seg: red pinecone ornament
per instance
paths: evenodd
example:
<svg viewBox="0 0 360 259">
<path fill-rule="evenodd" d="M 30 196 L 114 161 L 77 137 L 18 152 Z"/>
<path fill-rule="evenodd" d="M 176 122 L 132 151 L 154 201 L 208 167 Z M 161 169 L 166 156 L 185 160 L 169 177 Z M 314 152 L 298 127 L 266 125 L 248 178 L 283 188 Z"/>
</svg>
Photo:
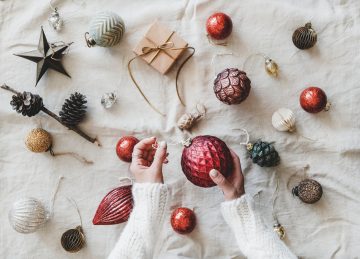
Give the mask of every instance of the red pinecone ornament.
<svg viewBox="0 0 360 259">
<path fill-rule="evenodd" d="M 191 232 L 192 232 L 196 225 L 196 218 L 195 214 L 192 210 L 185 207 L 181 207 L 174 210 L 171 215 L 171 225 L 175 232 L 179 233 L 180 234 L 187 234 Z"/>
<path fill-rule="evenodd" d="M 327 97 L 325 93 L 321 88 L 315 87 L 309 87 L 302 91 L 302 92 L 300 96 L 300 104 L 303 109 L 307 112 L 312 113 L 317 113 L 323 110 L 327 110 L 329 107 L 329 105 L 327 101 Z"/>
<path fill-rule="evenodd" d="M 223 40 L 229 36 L 231 34 L 233 26 L 231 18 L 227 15 L 219 12 L 220 13 L 215 13 L 208 18 L 206 24 L 206 28 L 208 35 L 212 38 L 216 40 Z"/>
<path fill-rule="evenodd" d="M 246 73 L 236 68 L 228 68 L 219 73 L 216 78 L 214 82 L 214 91 L 217 98 L 224 103 L 229 105 L 234 104 L 238 104 L 244 101 L 248 96 L 250 92 L 251 86 L 251 80 L 247 77 Z"/>
<path fill-rule="evenodd" d="M 125 185 L 127 186 L 122 186 L 114 189 L 107 194 L 100 203 L 93 219 L 93 225 L 109 225 L 122 223 L 127 221 L 133 208 L 133 200 L 132 196 L 131 185 Z"/>
<path fill-rule="evenodd" d="M 206 135 L 204 136 L 198 136 L 191 140 L 191 144 L 185 147 L 182 154 L 181 162 L 182 170 L 189 181 L 198 186 L 203 187 L 211 187 L 216 185 L 209 176 L 210 169 L 216 169 L 226 177 L 231 174 L 233 167 L 233 162 L 230 150 L 223 141 L 216 137 Z"/>
<path fill-rule="evenodd" d="M 123 161 L 127 162 L 131 162 L 132 160 L 132 154 L 134 147 L 139 141 L 138 139 L 132 136 L 125 136 L 121 138 L 120 139 L 116 146 L 116 152 L 119 158 Z"/>
</svg>

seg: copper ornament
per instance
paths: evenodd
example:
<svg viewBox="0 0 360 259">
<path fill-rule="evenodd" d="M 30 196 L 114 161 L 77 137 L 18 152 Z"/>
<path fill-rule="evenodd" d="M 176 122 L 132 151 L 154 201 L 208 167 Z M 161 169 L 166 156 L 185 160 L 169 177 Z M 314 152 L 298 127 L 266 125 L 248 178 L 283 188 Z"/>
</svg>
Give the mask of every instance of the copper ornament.
<svg viewBox="0 0 360 259">
<path fill-rule="evenodd" d="M 308 49 L 312 47 L 316 44 L 317 40 L 317 34 L 313 28 L 312 27 L 312 26 L 310 22 L 305 24 L 306 25 L 295 30 L 292 36 L 292 40 L 295 46 L 301 50 Z"/>
<path fill-rule="evenodd" d="M 319 201 L 322 196 L 323 192 L 322 187 L 320 183 L 312 179 L 307 179 L 303 180 L 296 186 L 292 189 L 292 193 L 305 203 L 312 204 L 318 201 Z"/>
<path fill-rule="evenodd" d="M 45 152 L 51 149 L 52 141 L 52 139 L 50 133 L 43 129 L 39 128 L 34 128 L 27 136 L 25 142 L 26 147 L 32 152 L 38 153 Z"/>
<path fill-rule="evenodd" d="M 78 226 L 74 229 L 70 229 L 63 233 L 62 237 L 61 238 L 61 244 L 64 249 L 68 252 L 73 253 L 77 252 L 82 249 L 85 245 L 85 236 L 83 232 L 82 226 Z"/>
</svg>

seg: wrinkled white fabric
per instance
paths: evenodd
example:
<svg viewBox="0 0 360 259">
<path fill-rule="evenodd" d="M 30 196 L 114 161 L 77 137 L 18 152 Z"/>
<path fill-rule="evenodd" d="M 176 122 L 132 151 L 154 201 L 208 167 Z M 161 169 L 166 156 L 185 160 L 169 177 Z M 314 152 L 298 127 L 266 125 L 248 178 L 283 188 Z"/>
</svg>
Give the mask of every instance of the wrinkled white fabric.
<svg viewBox="0 0 360 259">
<path fill-rule="evenodd" d="M 280 180 L 278 197 L 275 204 L 275 214 L 288 233 L 285 242 L 297 256 L 305 258 L 356 258 L 359 254 L 358 241 L 360 237 L 359 206 L 360 131 L 359 108 L 360 88 L 356 68 L 360 61 L 358 48 L 360 36 L 360 3 L 356 0 L 311 0 L 175 1 L 162 0 L 150 1 L 85 1 L 81 8 L 78 1 L 55 1 L 66 22 L 63 31 L 56 33 L 49 28 L 47 18 L 51 11 L 47 0 L 38 1 L 0 0 L 0 80 L 21 91 L 30 91 L 41 95 L 47 108 L 58 114 L 65 98 L 76 91 L 86 94 L 88 101 L 87 119 L 79 125 L 88 134 L 98 137 L 102 144 L 100 148 L 86 141 L 43 113 L 31 118 L 25 118 L 13 111 L 9 104 L 11 94 L 0 89 L 0 211 L 0 253 L 3 258 L 106 258 L 126 224 L 107 226 L 92 226 L 92 219 L 101 200 L 107 192 L 119 185 L 118 178 L 128 175 L 128 164 L 118 160 L 114 151 L 117 140 L 126 133 L 141 138 L 155 134 L 160 140 L 179 141 L 184 135 L 176 127 L 176 120 L 200 101 L 207 107 L 207 115 L 192 131 L 192 136 L 208 134 L 220 137 L 239 154 L 246 179 L 245 185 L 247 193 L 252 194 L 262 191 L 254 200 L 269 227 L 273 226 L 272 209 L 272 195 L 275 189 L 277 176 Z M 180 162 L 182 147 L 171 145 L 169 149 L 169 164 L 164 167 L 165 180 L 171 192 L 170 207 L 165 216 L 169 219 L 172 208 L 186 206 L 195 209 L 198 221 L 197 229 L 188 236 L 176 235 L 169 224 L 164 224 L 158 235 L 163 244 L 155 251 L 158 258 L 244 258 L 220 212 L 223 195 L 217 188 L 200 189 L 187 181 L 181 171 Z M 168 115 L 164 118 L 153 112 L 142 98 L 132 83 L 127 71 L 127 61 L 135 55 L 131 51 L 156 18 L 176 31 L 196 49 L 195 55 L 185 66 L 179 78 L 180 91 L 186 102 L 187 108 L 182 107 L 176 97 L 175 86 L 176 65 L 167 75 L 162 76 L 139 59 L 133 63 L 134 75 L 151 101 Z M 240 105 L 228 106 L 218 101 L 212 90 L 214 76 L 224 68 L 234 66 L 241 69 L 248 56 L 262 52 L 279 63 L 280 79 L 272 79 L 264 70 L 262 57 L 250 57 L 244 68 L 252 82 L 252 89 L 246 101 Z M 9 225 L 7 215 L 12 203 L 22 196 L 31 196 L 47 202 L 59 175 L 65 175 L 54 206 L 54 217 L 37 233 L 26 235 L 17 234 Z M 42 24 L 49 41 L 74 42 L 63 62 L 72 79 L 48 70 L 35 89 L 36 64 L 12 54 L 36 49 Z M 126 33 L 121 43 L 114 48 L 87 47 L 83 36 L 94 13 L 111 10 L 123 17 L 126 25 Z M 261 168 L 250 161 L 244 147 L 239 145 L 244 139 L 235 128 L 247 128 L 253 140 L 274 141 L 281 158 L 281 164 L 274 168 Z M 69 156 L 53 157 L 48 154 L 33 154 L 24 147 L 24 138 L 31 129 L 40 126 L 52 133 L 55 151 L 76 152 L 95 162 L 92 166 L 85 166 Z M 205 21 L 214 11 L 223 11 L 233 18 L 234 28 L 227 47 L 210 45 L 205 34 Z M 308 164 L 310 168 L 306 174 L 323 184 L 324 194 L 318 204 L 305 205 L 291 195 L 291 188 L 304 177 L 301 168 Z M 333 105 L 330 111 L 313 115 L 302 111 L 298 101 L 300 92 L 311 84 L 324 89 Z M 65 197 L 75 198 L 80 210 L 88 246 L 75 255 L 65 252 L 60 245 L 60 238 L 63 232 L 80 224 L 76 211 Z M 299 51 L 293 45 L 291 37 L 294 30 L 310 20 L 319 33 L 316 47 L 306 51 Z M 293 134 L 278 132 L 271 126 L 271 114 L 281 106 L 294 110 L 297 122 L 297 132 Z M 111 110 L 104 110 L 100 104 L 101 94 L 117 90 L 118 102 Z M 212 57 L 218 53 L 231 53 L 235 55 L 218 57 L 212 66 Z"/>
</svg>

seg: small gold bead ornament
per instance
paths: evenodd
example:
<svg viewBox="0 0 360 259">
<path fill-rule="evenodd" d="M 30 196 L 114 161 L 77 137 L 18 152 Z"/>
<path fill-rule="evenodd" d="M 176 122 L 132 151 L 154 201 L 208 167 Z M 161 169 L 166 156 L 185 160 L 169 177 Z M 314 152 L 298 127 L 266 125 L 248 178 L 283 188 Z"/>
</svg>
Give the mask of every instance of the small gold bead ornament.
<svg viewBox="0 0 360 259">
<path fill-rule="evenodd" d="M 32 152 L 38 153 L 45 152 L 51 149 L 52 143 L 52 139 L 50 133 L 43 129 L 39 128 L 34 128 L 27 136 L 25 142 L 26 147 Z"/>
<path fill-rule="evenodd" d="M 274 232 L 276 232 L 281 240 L 283 240 L 285 238 L 286 234 L 285 229 L 280 223 L 275 223 L 277 224 L 274 224 L 273 228 Z"/>
<path fill-rule="evenodd" d="M 279 72 L 279 69 L 277 63 L 270 58 L 269 57 L 265 57 L 265 69 L 268 74 L 274 77 L 277 77 Z"/>
</svg>

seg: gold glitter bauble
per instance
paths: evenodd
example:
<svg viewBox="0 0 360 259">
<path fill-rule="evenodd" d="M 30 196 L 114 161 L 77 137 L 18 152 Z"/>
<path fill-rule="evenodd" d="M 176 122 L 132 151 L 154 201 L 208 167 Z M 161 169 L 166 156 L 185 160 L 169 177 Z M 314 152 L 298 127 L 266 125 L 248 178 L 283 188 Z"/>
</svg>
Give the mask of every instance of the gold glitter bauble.
<svg viewBox="0 0 360 259">
<path fill-rule="evenodd" d="M 26 138 L 25 142 L 26 146 L 30 151 L 38 153 L 43 152 L 45 152 L 49 150 L 52 144 L 52 139 L 50 133 L 49 133 L 45 130 L 40 128 L 36 128 L 31 131 Z"/>
</svg>

